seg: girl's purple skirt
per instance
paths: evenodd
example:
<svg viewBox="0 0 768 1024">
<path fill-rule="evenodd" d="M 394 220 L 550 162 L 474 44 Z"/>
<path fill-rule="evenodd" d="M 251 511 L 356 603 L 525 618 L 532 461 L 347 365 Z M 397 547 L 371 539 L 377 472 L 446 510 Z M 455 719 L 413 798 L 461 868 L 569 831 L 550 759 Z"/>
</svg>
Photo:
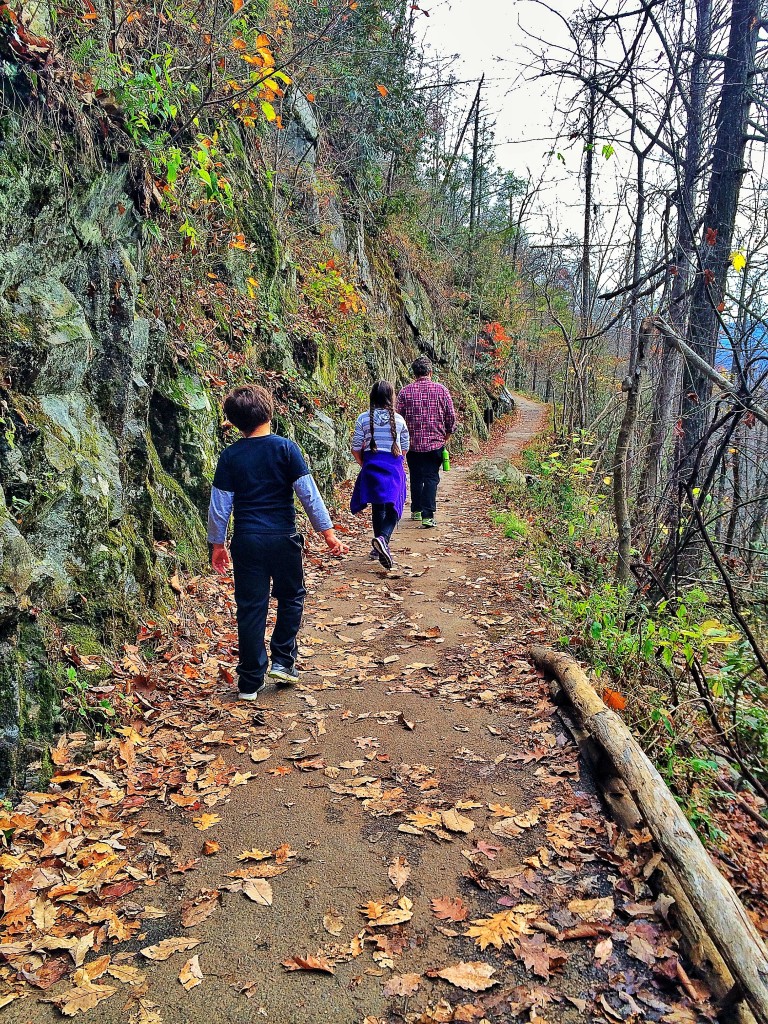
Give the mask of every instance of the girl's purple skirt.
<svg viewBox="0 0 768 1024">
<path fill-rule="evenodd" d="M 406 497 L 406 477 L 403 462 L 403 457 L 394 455 L 390 452 L 365 450 L 362 454 L 363 464 L 353 489 L 350 506 L 353 514 L 357 514 L 370 504 L 393 504 L 399 519 L 402 515 Z"/>
</svg>

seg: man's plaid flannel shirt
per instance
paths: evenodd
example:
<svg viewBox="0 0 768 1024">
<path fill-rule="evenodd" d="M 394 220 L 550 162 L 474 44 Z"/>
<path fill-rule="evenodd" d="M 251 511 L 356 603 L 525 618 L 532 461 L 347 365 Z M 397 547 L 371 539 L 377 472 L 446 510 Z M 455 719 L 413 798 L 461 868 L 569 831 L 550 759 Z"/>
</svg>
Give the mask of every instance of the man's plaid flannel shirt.
<svg viewBox="0 0 768 1024">
<path fill-rule="evenodd" d="M 411 451 L 422 452 L 434 451 L 443 447 L 448 436 L 454 431 L 456 424 L 456 416 L 450 393 L 445 386 L 428 379 L 418 379 L 405 386 L 398 395 L 396 409 L 405 420 L 409 430 L 411 441 Z"/>
</svg>

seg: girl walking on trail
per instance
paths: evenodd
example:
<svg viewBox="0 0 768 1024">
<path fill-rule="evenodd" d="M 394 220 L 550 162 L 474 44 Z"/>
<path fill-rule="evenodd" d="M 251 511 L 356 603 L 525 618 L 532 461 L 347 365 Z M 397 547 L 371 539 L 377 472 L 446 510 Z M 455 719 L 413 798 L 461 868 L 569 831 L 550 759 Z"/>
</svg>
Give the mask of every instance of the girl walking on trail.
<svg viewBox="0 0 768 1024">
<path fill-rule="evenodd" d="M 351 510 L 355 515 L 371 504 L 373 531 L 371 558 L 377 558 L 386 569 L 392 569 L 393 561 L 389 545 L 392 534 L 402 515 L 406 496 L 406 478 L 403 460 L 410 444 L 408 429 L 404 419 L 394 410 L 394 387 L 387 381 L 380 381 L 371 389 L 369 410 L 361 414 L 356 421 L 352 443 L 352 455 L 361 467 L 351 498 Z"/>
</svg>

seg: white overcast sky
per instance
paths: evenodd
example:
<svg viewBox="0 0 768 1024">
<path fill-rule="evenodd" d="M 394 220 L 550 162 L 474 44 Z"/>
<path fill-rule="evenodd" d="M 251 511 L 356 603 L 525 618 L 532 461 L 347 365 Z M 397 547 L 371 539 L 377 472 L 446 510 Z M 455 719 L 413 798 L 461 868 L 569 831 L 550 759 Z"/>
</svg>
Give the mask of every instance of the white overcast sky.
<svg viewBox="0 0 768 1024">
<path fill-rule="evenodd" d="M 417 25 L 427 53 L 458 54 L 456 73 L 462 79 L 478 78 L 485 72 L 487 87 L 485 98 L 487 111 L 497 121 L 497 157 L 500 165 L 515 172 L 521 177 L 536 180 L 545 169 L 547 182 L 542 190 L 542 204 L 553 216 L 558 233 L 579 230 L 580 217 L 577 175 L 581 148 L 565 150 L 566 166 L 548 156 L 561 125 L 562 118 L 554 112 L 553 88 L 540 81 L 530 81 L 525 67 L 531 56 L 527 49 L 538 45 L 527 32 L 552 40 L 567 39 L 567 34 L 559 19 L 531 0 L 415 0 L 430 16 L 418 15 Z M 550 0 L 550 5 L 567 17 L 578 7 L 578 0 Z M 466 86 L 466 105 L 471 101 L 472 86 Z"/>
</svg>

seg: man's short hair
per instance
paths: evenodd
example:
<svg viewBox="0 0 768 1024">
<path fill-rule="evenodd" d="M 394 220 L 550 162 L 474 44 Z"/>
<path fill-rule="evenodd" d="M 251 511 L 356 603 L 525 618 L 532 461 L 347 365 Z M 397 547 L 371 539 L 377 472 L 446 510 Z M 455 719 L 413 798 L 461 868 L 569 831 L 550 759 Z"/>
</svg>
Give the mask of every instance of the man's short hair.
<svg viewBox="0 0 768 1024">
<path fill-rule="evenodd" d="M 264 387 L 253 384 L 233 388 L 226 397 L 223 405 L 224 413 L 228 421 L 245 434 L 250 434 L 257 428 L 271 421 L 274 411 L 274 406 L 271 394 Z"/>
<path fill-rule="evenodd" d="M 413 361 L 411 368 L 413 375 L 418 378 L 427 376 L 431 374 L 433 369 L 432 364 L 428 357 L 424 355 L 421 355 Z"/>
</svg>

